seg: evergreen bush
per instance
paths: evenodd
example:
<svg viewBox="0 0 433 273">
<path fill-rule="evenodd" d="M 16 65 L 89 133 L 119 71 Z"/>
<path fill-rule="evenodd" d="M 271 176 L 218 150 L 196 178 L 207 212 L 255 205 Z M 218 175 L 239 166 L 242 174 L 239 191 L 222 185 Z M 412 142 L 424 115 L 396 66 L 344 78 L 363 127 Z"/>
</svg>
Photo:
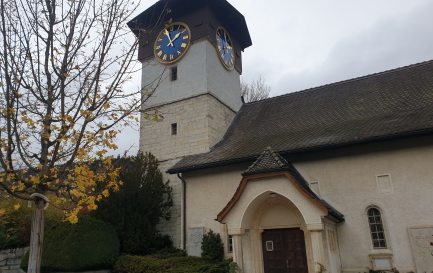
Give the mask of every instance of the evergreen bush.
<svg viewBox="0 0 433 273">
<path fill-rule="evenodd" d="M 47 231 L 44 242 L 43 249 L 41 270 L 44 272 L 58 271 L 63 272 L 72 272 L 90 270 L 111 269 L 119 255 L 119 242 L 115 230 L 111 225 L 99 220 L 86 216 L 85 215 L 77 224 L 63 223 L 52 229 Z M 21 267 L 26 270 L 28 262 L 28 254 L 22 259 Z"/>
<path fill-rule="evenodd" d="M 121 252 L 125 254 L 136 255 L 146 255 L 162 249 L 172 247 L 172 243 L 170 237 L 161 235 L 156 228 L 163 218 L 167 220 L 170 218 L 170 210 L 173 204 L 172 197 L 172 190 L 168 183 L 163 181 L 163 177 L 161 172 L 158 168 L 158 161 L 154 156 L 149 153 L 144 154 L 140 153 L 136 156 L 116 159 L 116 165 L 121 168 L 120 177 L 123 184 L 119 192 L 112 193 L 108 198 L 103 200 L 98 205 L 99 207 L 94 216 L 113 225 L 119 236 L 121 247 Z"/>
<path fill-rule="evenodd" d="M 223 261 L 224 257 L 224 246 L 220 235 L 211 230 L 206 234 L 204 235 L 201 248 L 202 252 L 202 257 L 208 259 L 215 261 Z"/>
<path fill-rule="evenodd" d="M 156 252 L 152 254 L 152 258 L 153 257 L 160 259 L 165 259 L 173 257 L 184 257 L 188 256 L 186 252 L 186 251 L 178 249 L 172 248 L 166 248 L 168 249 L 163 249 Z"/>
</svg>

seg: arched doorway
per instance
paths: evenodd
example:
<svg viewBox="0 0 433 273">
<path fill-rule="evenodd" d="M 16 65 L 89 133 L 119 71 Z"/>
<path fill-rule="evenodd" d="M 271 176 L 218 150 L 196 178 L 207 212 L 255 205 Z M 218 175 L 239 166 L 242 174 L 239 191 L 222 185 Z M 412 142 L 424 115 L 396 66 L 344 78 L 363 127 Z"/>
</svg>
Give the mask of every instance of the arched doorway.
<svg viewBox="0 0 433 273">
<path fill-rule="evenodd" d="M 240 266 L 244 273 L 265 273 L 262 233 L 267 230 L 288 229 L 297 229 L 303 232 L 305 247 L 305 254 L 300 250 L 296 256 L 307 260 L 308 273 L 320 272 L 324 268 L 330 272 L 339 272 L 338 268 L 330 268 L 326 235 L 325 231 L 327 224 L 344 222 L 344 216 L 327 203 L 312 192 L 306 185 L 305 181 L 287 172 L 277 172 L 243 177 L 232 198 L 217 216 L 217 221 L 226 225 L 228 235 L 232 236 L 233 248 L 233 260 Z M 295 236 L 297 241 L 303 241 L 299 232 Z M 298 273 L 304 273 L 303 269 Z"/>
<path fill-rule="evenodd" d="M 246 237 L 250 237 L 250 253 L 244 253 L 245 261 L 245 265 L 254 265 L 254 268 L 246 268 L 248 272 L 279 273 L 285 273 L 289 272 L 298 273 L 308 273 L 308 260 L 307 247 L 310 243 L 309 236 L 304 219 L 300 211 L 292 202 L 282 195 L 271 191 L 263 193 L 259 196 L 250 204 L 245 212 L 242 222 L 242 228 L 247 231 Z M 307 237 L 304 231 L 307 231 Z"/>
</svg>

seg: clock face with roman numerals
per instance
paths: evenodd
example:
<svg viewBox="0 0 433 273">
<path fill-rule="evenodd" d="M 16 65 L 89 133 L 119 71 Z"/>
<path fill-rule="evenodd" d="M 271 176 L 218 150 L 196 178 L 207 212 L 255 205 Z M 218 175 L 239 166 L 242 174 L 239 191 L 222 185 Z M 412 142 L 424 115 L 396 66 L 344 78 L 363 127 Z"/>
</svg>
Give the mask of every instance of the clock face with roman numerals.
<svg viewBox="0 0 433 273">
<path fill-rule="evenodd" d="M 222 63 L 226 69 L 231 70 L 234 68 L 235 58 L 235 52 L 232 41 L 229 34 L 228 33 L 223 27 L 219 27 L 217 30 L 216 34 L 217 44 L 217 52 L 220 59 Z"/>
<path fill-rule="evenodd" d="M 191 34 L 188 26 L 184 23 L 176 22 L 177 23 L 172 23 L 166 26 L 158 35 L 154 45 L 154 55 L 158 61 L 164 64 L 171 64 L 176 62 L 180 60 L 184 55 L 187 51 L 189 47 L 191 39 Z"/>
</svg>

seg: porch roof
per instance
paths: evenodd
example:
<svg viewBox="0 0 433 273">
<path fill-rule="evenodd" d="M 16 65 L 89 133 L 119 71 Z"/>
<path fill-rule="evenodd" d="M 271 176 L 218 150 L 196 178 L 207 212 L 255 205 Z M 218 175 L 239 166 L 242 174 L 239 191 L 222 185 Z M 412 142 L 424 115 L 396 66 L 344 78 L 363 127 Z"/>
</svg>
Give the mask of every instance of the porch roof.
<svg viewBox="0 0 433 273">
<path fill-rule="evenodd" d="M 236 204 L 239 200 L 249 180 L 258 179 L 271 176 L 283 176 L 285 172 L 294 178 L 294 182 L 298 184 L 303 192 L 307 194 L 307 196 L 316 201 L 328 211 L 328 217 L 338 223 L 344 222 L 344 215 L 319 196 L 310 188 L 309 184 L 294 166 L 280 155 L 273 151 L 271 147 L 267 147 L 257 159 L 243 174 L 244 177 L 241 182 L 233 197 L 221 212 L 218 214 L 217 219 L 221 223 L 230 211 Z"/>
</svg>

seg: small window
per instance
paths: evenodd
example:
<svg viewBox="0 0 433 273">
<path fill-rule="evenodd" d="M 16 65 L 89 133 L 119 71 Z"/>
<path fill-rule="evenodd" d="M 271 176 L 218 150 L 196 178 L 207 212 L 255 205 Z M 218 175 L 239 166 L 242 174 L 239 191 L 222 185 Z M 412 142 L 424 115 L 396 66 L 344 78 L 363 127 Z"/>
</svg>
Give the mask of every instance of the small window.
<svg viewBox="0 0 433 273">
<path fill-rule="evenodd" d="M 171 81 L 176 81 L 178 77 L 178 71 L 177 66 L 173 67 L 171 69 Z"/>
<path fill-rule="evenodd" d="M 232 253 L 233 251 L 233 237 L 234 236 L 230 235 L 228 237 L 228 253 Z"/>
<path fill-rule="evenodd" d="M 274 246 L 273 241 L 266 241 L 265 246 L 266 246 L 266 250 L 267 252 L 271 252 L 274 251 Z"/>
<path fill-rule="evenodd" d="M 379 209 L 375 208 L 371 208 L 369 209 L 368 210 L 368 218 L 373 246 L 376 249 L 382 249 L 387 248 L 387 246 L 384 229 L 381 213 L 380 213 Z"/>
<path fill-rule="evenodd" d="M 178 131 L 178 128 L 177 123 L 173 123 L 172 125 L 171 123 L 171 134 L 173 135 L 177 135 Z"/>
</svg>

